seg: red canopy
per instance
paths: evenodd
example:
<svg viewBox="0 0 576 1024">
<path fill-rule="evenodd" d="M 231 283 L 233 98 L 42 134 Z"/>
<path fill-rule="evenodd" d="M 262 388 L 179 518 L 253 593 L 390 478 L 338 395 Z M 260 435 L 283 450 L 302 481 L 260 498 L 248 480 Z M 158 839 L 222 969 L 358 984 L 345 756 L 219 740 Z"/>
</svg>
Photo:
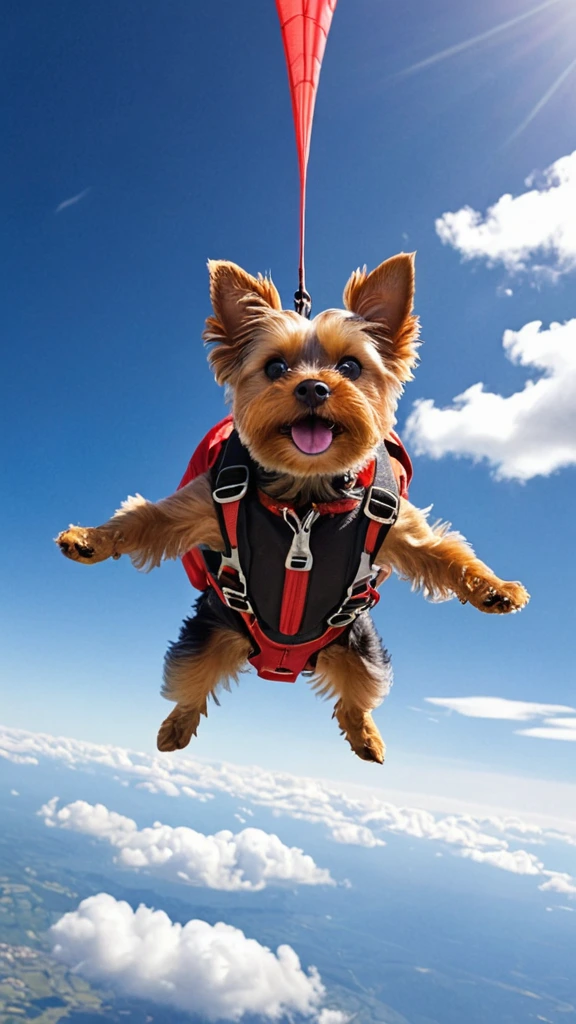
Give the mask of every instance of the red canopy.
<svg viewBox="0 0 576 1024">
<path fill-rule="evenodd" d="M 300 286 L 304 289 L 304 239 L 306 182 L 311 132 L 319 76 L 328 34 L 337 0 L 275 0 L 279 16 L 287 65 L 295 128 L 300 178 Z"/>
</svg>

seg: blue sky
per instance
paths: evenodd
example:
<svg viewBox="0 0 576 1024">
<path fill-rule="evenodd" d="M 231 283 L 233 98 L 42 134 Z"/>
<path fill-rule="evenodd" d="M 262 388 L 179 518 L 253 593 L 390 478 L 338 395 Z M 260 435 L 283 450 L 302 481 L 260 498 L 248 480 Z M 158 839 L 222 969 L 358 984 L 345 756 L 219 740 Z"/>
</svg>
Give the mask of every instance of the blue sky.
<svg viewBox="0 0 576 1024">
<path fill-rule="evenodd" d="M 208 311 L 206 258 L 231 258 L 252 272 L 270 270 L 288 306 L 296 283 L 297 171 L 285 68 L 273 2 L 108 6 L 86 2 L 10 4 L 1 63 L 6 102 L 0 116 L 8 160 L 3 169 L 5 392 L 1 407 L 7 501 L 2 508 L 2 717 L 7 724 L 151 750 L 167 706 L 159 695 L 162 657 L 193 597 L 181 567 L 171 564 L 145 577 L 123 561 L 84 569 L 62 560 L 50 539 L 70 522 L 100 523 L 129 492 L 156 499 L 173 490 L 196 443 L 224 411 L 223 396 L 210 377 L 199 336 Z M 339 304 L 343 285 L 357 264 L 375 265 L 396 251 L 417 249 L 417 308 L 423 323 L 422 363 L 399 408 L 400 430 L 418 399 L 431 399 L 439 409 L 479 380 L 495 395 L 511 396 L 540 374 L 505 358 L 501 337 L 535 320 L 567 322 L 576 315 L 571 253 L 548 251 L 544 262 L 554 273 L 533 270 L 543 259 L 529 247 L 523 271 L 505 256 L 470 260 L 470 231 L 442 245 L 435 220 L 467 206 L 483 213 L 504 195 L 527 193 L 526 177 L 570 154 L 574 148 L 574 78 L 568 77 L 523 131 L 515 133 L 573 58 L 576 22 L 571 3 L 563 0 L 453 57 L 406 76 L 401 70 L 529 10 L 527 2 L 490 2 L 476 9 L 446 0 L 431 5 L 415 0 L 399 7 L 374 0 L 339 0 L 326 53 L 313 136 L 309 186 L 308 281 L 316 310 Z M 194 753 L 424 793 L 514 804 L 537 792 L 541 809 L 554 791 L 567 801 L 574 775 L 573 744 L 515 734 L 539 723 L 467 717 L 425 704 L 425 697 L 497 696 L 510 700 L 574 706 L 572 586 L 574 469 L 567 465 L 549 475 L 496 479 L 497 465 L 454 457 L 455 439 L 447 437 L 442 458 L 416 457 L 412 501 L 450 519 L 503 578 L 522 579 L 534 597 L 527 611 L 510 619 L 483 616 L 456 603 L 432 607 L 396 581 L 386 585 L 375 619 L 394 659 L 396 686 L 377 718 L 390 752 L 383 771 L 354 761 L 324 707 L 314 700 L 304 684 L 281 686 L 248 677 L 204 723 Z M 420 449 L 431 448 L 421 424 Z"/>
</svg>

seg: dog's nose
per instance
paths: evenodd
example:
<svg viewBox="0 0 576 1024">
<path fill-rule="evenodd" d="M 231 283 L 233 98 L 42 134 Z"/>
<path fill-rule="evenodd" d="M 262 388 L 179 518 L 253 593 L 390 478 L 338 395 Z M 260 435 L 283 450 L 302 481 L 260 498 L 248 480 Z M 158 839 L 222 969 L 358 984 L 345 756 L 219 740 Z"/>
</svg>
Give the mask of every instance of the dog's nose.
<svg viewBox="0 0 576 1024">
<path fill-rule="evenodd" d="M 321 381 L 309 379 L 301 382 L 295 389 L 294 393 L 297 399 L 313 409 L 327 400 L 331 396 L 331 391 L 327 384 Z"/>
</svg>

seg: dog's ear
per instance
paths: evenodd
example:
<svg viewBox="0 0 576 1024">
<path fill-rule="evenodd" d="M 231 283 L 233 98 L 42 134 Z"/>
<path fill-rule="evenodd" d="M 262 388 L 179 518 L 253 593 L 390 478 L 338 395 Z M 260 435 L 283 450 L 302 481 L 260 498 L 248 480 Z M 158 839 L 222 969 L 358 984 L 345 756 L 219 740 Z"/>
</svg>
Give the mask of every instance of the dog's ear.
<svg viewBox="0 0 576 1024">
<path fill-rule="evenodd" d="M 347 282 L 343 297 L 345 308 L 367 321 L 367 329 L 388 365 L 392 365 L 399 379 L 404 382 L 412 378 L 411 371 L 417 360 L 418 318 L 412 314 L 415 287 L 414 254 L 403 253 L 390 258 L 368 274 L 366 268 L 356 270 Z"/>
<path fill-rule="evenodd" d="M 271 310 L 281 311 L 282 305 L 278 291 L 271 280 L 260 275 L 256 278 L 250 275 L 234 263 L 221 260 L 209 260 L 208 265 L 210 280 L 210 294 L 214 315 L 207 318 L 203 338 L 206 343 L 215 345 L 210 354 L 209 359 L 219 384 L 230 380 L 240 363 L 243 349 L 251 339 L 255 328 Z"/>
</svg>

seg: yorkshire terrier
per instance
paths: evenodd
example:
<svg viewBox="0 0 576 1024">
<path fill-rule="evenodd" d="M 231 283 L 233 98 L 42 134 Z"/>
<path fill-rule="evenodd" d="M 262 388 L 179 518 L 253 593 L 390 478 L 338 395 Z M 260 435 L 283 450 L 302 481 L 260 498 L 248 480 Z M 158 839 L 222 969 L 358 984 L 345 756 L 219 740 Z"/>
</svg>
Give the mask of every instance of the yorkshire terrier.
<svg viewBox="0 0 576 1024">
<path fill-rule="evenodd" d="M 218 382 L 226 386 L 231 401 L 235 430 L 260 472 L 259 489 L 302 510 L 333 499 L 342 493 L 342 479 L 354 480 L 392 429 L 399 399 L 417 361 L 419 322 L 413 314 L 414 256 L 402 253 L 387 260 L 371 272 L 355 270 L 344 289 L 344 310 L 329 309 L 310 320 L 283 308 L 278 292 L 270 278 L 254 277 L 229 261 L 209 261 L 210 291 L 213 313 L 207 320 L 203 338 L 211 346 L 209 360 Z M 225 547 L 215 508 L 210 477 L 205 473 L 163 500 L 153 504 L 139 496 L 129 498 L 107 523 L 95 528 L 72 526 L 56 538 L 62 552 L 73 561 L 90 564 L 127 554 L 138 569 L 149 569 L 201 545 L 220 553 Z M 524 608 L 530 597 L 520 582 L 503 582 L 478 558 L 463 538 L 446 524 L 429 525 L 426 514 L 401 497 L 398 517 L 373 561 L 383 577 L 392 569 L 434 601 L 454 597 L 488 614 L 506 614 Z M 171 646 L 165 661 L 164 695 L 177 704 L 157 734 L 159 750 L 168 751 L 186 747 L 206 712 L 208 697 L 237 678 L 251 654 L 251 640 L 238 612 L 226 607 L 210 590 L 199 599 L 197 616 L 186 622 L 179 641 Z M 389 662 L 365 611 L 332 643 L 316 655 L 312 680 L 320 695 L 336 699 L 334 714 L 354 753 L 366 760 L 383 763 L 385 747 L 371 715 L 390 688 Z M 321 400 L 303 410 L 302 397 L 311 381 L 322 386 Z"/>
</svg>

